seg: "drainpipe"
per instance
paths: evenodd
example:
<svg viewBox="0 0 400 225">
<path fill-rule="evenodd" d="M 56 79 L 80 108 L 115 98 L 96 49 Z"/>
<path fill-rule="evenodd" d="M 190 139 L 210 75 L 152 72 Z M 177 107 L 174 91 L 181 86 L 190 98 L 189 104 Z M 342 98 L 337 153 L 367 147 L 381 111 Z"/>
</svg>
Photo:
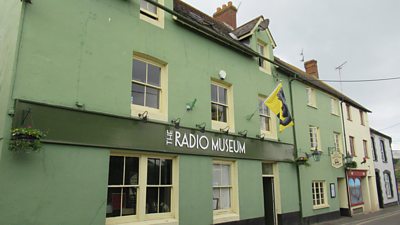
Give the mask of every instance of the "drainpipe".
<svg viewBox="0 0 400 225">
<path fill-rule="evenodd" d="M 344 102 L 342 98 L 340 101 L 341 102 L 340 106 L 341 110 L 342 124 L 343 129 L 344 143 L 344 148 L 346 158 L 348 156 L 347 145 L 346 133 L 344 117 L 343 110 L 343 104 Z M 346 196 L 347 196 L 349 212 L 350 216 L 352 216 L 351 205 L 349 193 L 348 178 L 347 172 L 346 168 L 344 168 L 345 172 L 345 176 L 346 188 L 347 191 Z"/>
<path fill-rule="evenodd" d="M 302 206 L 301 185 L 300 178 L 300 172 L 299 165 L 296 165 L 296 170 L 298 181 L 298 189 L 299 201 L 300 219 L 300 224 L 303 224 L 303 218 L 302 211 L 303 213 Z M 296 80 L 297 80 L 297 78 L 296 74 L 294 74 L 294 78 L 291 78 L 289 81 L 290 96 L 291 110 L 291 114 L 293 122 L 294 123 L 295 123 L 294 114 L 294 104 L 293 99 L 292 82 Z M 297 147 L 297 139 L 295 126 L 294 125 L 292 131 L 293 129 L 294 147 L 294 154 L 295 160 L 298 156 Z"/>
</svg>

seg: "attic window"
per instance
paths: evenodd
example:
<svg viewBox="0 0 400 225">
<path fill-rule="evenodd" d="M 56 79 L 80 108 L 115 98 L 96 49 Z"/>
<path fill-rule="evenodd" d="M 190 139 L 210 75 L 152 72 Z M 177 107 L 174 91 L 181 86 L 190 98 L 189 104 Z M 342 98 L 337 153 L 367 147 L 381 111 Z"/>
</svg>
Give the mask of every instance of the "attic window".
<svg viewBox="0 0 400 225">
<path fill-rule="evenodd" d="M 140 13 L 145 15 L 153 19 L 157 20 L 158 18 L 157 11 L 157 7 L 154 5 L 144 0 L 140 0 Z M 156 2 L 158 2 L 157 0 Z"/>
</svg>

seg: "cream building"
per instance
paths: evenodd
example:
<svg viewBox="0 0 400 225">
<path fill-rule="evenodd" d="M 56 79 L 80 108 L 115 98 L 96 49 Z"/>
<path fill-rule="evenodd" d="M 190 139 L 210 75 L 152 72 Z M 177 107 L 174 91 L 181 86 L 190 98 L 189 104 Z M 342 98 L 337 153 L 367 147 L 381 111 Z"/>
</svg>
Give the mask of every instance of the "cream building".
<svg viewBox="0 0 400 225">
<path fill-rule="evenodd" d="M 367 113 L 371 111 L 359 105 L 350 104 L 346 102 L 342 102 L 345 140 L 347 152 L 345 157 L 347 162 L 353 161 L 354 163 L 350 164 L 346 163 L 346 173 L 348 189 L 348 197 L 350 210 L 350 214 L 364 213 L 373 212 L 379 210 L 378 196 L 377 193 L 375 171 L 371 146 L 371 139 Z"/>
</svg>

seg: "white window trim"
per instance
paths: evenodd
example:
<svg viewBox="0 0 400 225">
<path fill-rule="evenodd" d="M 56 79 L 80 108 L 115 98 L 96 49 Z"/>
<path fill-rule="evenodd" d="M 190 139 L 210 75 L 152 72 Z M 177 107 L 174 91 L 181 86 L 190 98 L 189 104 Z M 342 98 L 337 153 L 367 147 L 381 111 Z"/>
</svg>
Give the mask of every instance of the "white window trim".
<svg viewBox="0 0 400 225">
<path fill-rule="evenodd" d="M 336 150 L 342 153 L 343 152 L 342 149 L 343 149 L 342 142 L 341 133 L 337 132 L 334 132 L 334 143 Z"/>
<path fill-rule="evenodd" d="M 270 131 L 261 129 L 261 123 L 260 126 L 260 133 L 262 136 L 263 134 L 265 138 L 276 139 L 277 139 L 277 117 L 276 117 L 268 108 L 270 116 L 269 114 L 268 118 L 269 116 L 270 122 Z M 265 101 L 267 97 L 263 95 L 259 95 L 258 97 L 258 101 L 263 100 L 265 103 Z M 267 116 L 266 114 L 261 114 L 258 116 Z M 272 115 L 270 114 L 272 113 Z"/>
<path fill-rule="evenodd" d="M 134 53 L 133 59 L 139 60 L 149 64 L 152 64 L 161 68 L 160 81 L 160 96 L 159 109 L 139 105 L 131 104 L 131 116 L 135 118 L 139 118 L 138 114 L 141 114 L 146 111 L 148 112 L 148 119 L 151 120 L 168 121 L 168 66 L 166 63 L 149 56 L 142 54 L 138 53 Z"/>
<path fill-rule="evenodd" d="M 237 162 L 232 161 L 214 160 L 212 165 L 217 164 L 229 165 L 230 167 L 231 191 L 230 199 L 231 203 L 231 208 L 226 209 L 214 210 L 213 211 L 213 223 L 219 223 L 239 220 L 239 208 L 238 187 L 238 181 Z M 214 187 L 213 185 L 212 188 Z"/>
<path fill-rule="evenodd" d="M 179 176 L 178 157 L 168 156 L 170 155 L 152 154 L 145 154 L 135 153 L 124 151 L 111 151 L 110 156 L 135 157 L 139 157 L 139 182 L 137 190 L 137 194 L 138 196 L 136 210 L 137 208 L 137 214 L 132 216 L 110 217 L 106 218 L 106 225 L 123 224 L 141 224 L 139 225 L 155 224 L 178 225 L 179 223 L 178 219 L 179 203 Z M 147 183 L 147 158 L 151 158 L 172 159 L 172 176 L 171 199 L 171 212 L 165 213 L 145 214 Z M 107 187 L 108 190 L 108 184 Z"/>
<path fill-rule="evenodd" d="M 314 88 L 308 87 L 306 88 L 307 98 L 307 105 L 311 107 L 316 109 L 317 108 L 316 93 Z"/>
<path fill-rule="evenodd" d="M 339 111 L 339 101 L 337 99 L 333 98 L 331 98 L 331 114 L 336 116 L 340 116 Z"/>
<path fill-rule="evenodd" d="M 312 198 L 313 209 L 319 209 L 326 208 L 330 207 L 328 201 L 327 188 L 326 181 L 322 180 L 313 180 L 312 183 L 312 187 L 314 190 L 314 183 L 318 183 L 323 184 L 323 188 L 324 202 L 323 204 L 314 205 L 314 201 L 313 190 L 311 190 Z"/>
<path fill-rule="evenodd" d="M 263 56 L 266 58 L 270 59 L 269 49 L 268 48 L 268 44 L 260 40 L 258 40 L 256 44 L 256 49 L 259 54 L 262 54 L 259 51 L 259 47 L 263 47 Z M 257 65 L 259 66 L 259 70 L 263 72 L 268 74 L 272 74 L 271 71 L 271 63 L 265 60 L 263 60 L 263 66 Z M 258 61 L 257 64 L 259 64 Z"/>
<path fill-rule="evenodd" d="M 156 8 L 157 14 L 152 13 L 145 9 L 142 9 L 140 6 L 140 1 L 139 3 L 139 11 L 143 11 L 143 12 L 152 16 L 156 18 L 157 19 L 155 19 L 144 14 L 140 12 L 139 13 L 139 18 L 142 20 L 154 25 L 159 28 L 164 29 L 164 25 L 165 21 L 164 16 L 165 15 L 164 10 L 162 10 L 157 7 Z M 164 0 L 158 0 L 158 3 L 164 5 Z"/>
<path fill-rule="evenodd" d="M 229 126 L 229 132 L 235 132 L 234 119 L 234 112 L 233 107 L 234 109 L 233 102 L 233 86 L 227 83 L 218 82 L 212 79 L 211 84 L 214 85 L 227 89 L 227 122 L 224 122 L 212 120 L 211 109 L 211 102 L 212 104 L 211 97 L 211 88 L 210 91 L 210 116 L 212 129 L 215 130 L 220 131 L 220 129 L 224 129 Z"/>
<path fill-rule="evenodd" d="M 321 147 L 320 131 L 319 127 L 310 125 L 309 128 L 310 144 L 310 149 L 312 150 L 316 150 L 321 151 L 322 148 Z M 316 140 L 316 144 L 317 144 L 316 148 L 311 146 L 312 142 L 311 144 L 311 135 L 310 137 L 311 131 L 310 133 L 311 128 L 313 130 L 315 130 L 316 136 L 315 134 Z"/>
</svg>

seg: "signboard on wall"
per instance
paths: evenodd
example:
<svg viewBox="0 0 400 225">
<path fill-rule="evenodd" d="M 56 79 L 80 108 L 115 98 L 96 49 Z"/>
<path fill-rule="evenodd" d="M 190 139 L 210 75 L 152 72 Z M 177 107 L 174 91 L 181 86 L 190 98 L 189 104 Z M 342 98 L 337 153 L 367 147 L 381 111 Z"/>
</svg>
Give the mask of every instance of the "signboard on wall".
<svg viewBox="0 0 400 225">
<path fill-rule="evenodd" d="M 339 168 L 343 166 L 343 155 L 338 151 L 333 151 L 335 152 L 331 153 L 331 159 L 332 167 L 337 168 Z"/>
</svg>

